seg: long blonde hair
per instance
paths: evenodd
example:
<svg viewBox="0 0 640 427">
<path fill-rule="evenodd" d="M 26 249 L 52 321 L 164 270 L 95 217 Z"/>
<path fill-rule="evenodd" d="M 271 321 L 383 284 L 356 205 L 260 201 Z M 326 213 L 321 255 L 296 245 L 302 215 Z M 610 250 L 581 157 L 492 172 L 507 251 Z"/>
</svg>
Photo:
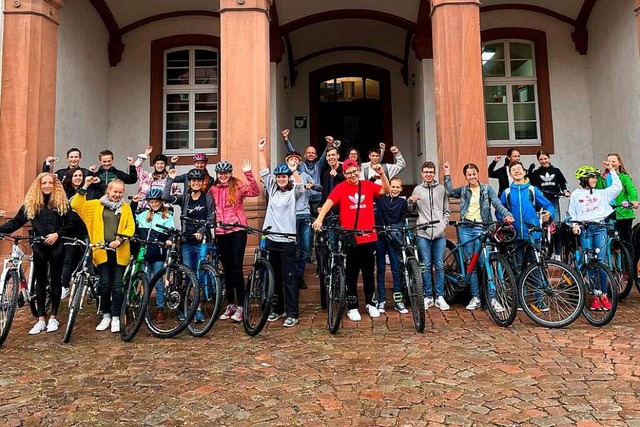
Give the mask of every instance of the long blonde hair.
<svg viewBox="0 0 640 427">
<path fill-rule="evenodd" d="M 65 215 L 69 209 L 67 197 L 62 184 L 55 174 L 45 172 L 38 175 L 30 187 L 25 197 L 24 203 L 26 216 L 29 220 L 33 220 L 37 216 L 44 206 L 44 195 L 42 191 L 42 180 L 48 176 L 53 178 L 53 189 L 48 202 L 48 207 L 57 210 L 60 215 Z"/>
</svg>

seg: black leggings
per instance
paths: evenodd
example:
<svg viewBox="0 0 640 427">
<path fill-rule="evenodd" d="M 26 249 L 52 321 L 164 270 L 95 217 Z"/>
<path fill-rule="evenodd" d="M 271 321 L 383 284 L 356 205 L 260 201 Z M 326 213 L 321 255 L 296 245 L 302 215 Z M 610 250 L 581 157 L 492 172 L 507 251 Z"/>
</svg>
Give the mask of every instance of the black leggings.
<svg viewBox="0 0 640 427">
<path fill-rule="evenodd" d="M 48 268 L 50 271 L 51 303 L 51 315 L 57 315 L 60 303 L 61 293 L 61 280 L 64 251 L 64 246 L 59 242 L 53 245 L 39 244 L 33 245 L 33 261 L 36 283 L 36 291 L 37 313 L 39 317 L 43 317 L 45 313 L 47 276 Z"/>
<path fill-rule="evenodd" d="M 618 231 L 620 240 L 629 250 L 633 260 L 634 254 L 634 250 L 631 233 L 634 219 L 617 219 L 616 222 L 616 230 Z"/>
<path fill-rule="evenodd" d="M 227 298 L 229 304 L 235 304 L 242 306 L 244 301 L 245 289 L 243 266 L 244 257 L 247 241 L 247 234 L 244 230 L 231 233 L 217 235 L 218 251 L 223 268 L 224 274 Z"/>
</svg>

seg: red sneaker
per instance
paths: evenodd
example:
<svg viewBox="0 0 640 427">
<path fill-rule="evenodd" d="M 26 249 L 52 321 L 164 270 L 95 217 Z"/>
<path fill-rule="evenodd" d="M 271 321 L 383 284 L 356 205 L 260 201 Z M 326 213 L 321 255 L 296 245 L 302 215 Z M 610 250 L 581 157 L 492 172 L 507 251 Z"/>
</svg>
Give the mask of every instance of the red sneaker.
<svg viewBox="0 0 640 427">
<path fill-rule="evenodd" d="M 605 295 L 604 295 L 600 297 L 600 301 L 602 308 L 604 311 L 608 311 L 611 310 L 612 305 L 607 296 Z"/>
<path fill-rule="evenodd" d="M 590 308 L 592 312 L 593 311 L 601 311 L 602 309 L 601 303 L 599 298 L 597 296 L 595 297 L 594 297 Z"/>
</svg>

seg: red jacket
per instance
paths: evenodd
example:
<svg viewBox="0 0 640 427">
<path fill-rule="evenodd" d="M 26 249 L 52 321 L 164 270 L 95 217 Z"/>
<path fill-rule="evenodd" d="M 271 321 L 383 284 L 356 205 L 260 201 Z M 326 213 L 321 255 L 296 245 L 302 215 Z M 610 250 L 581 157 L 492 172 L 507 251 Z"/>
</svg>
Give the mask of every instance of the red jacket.
<svg viewBox="0 0 640 427">
<path fill-rule="evenodd" d="M 247 225 L 247 219 L 244 210 L 244 197 L 257 197 L 259 194 L 259 187 L 251 171 L 245 172 L 244 173 L 248 183 L 239 182 L 236 197 L 236 205 L 233 206 L 228 203 L 229 192 L 229 188 L 228 184 L 214 184 L 209 190 L 209 194 L 213 195 L 216 209 L 216 221 L 224 223 L 239 223 L 243 225 Z M 241 230 L 240 228 L 217 228 L 215 234 L 226 234 Z"/>
</svg>

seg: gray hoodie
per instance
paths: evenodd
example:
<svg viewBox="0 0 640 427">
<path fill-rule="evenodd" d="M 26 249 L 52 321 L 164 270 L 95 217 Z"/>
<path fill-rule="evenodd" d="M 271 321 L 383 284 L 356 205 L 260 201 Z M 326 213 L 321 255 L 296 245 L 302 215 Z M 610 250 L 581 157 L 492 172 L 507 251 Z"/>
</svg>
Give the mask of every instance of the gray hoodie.
<svg viewBox="0 0 640 427">
<path fill-rule="evenodd" d="M 432 240 L 445 236 L 445 230 L 447 226 L 451 212 L 450 211 L 449 200 L 445 188 L 435 181 L 429 184 L 424 183 L 415 187 L 412 195 L 417 195 L 421 199 L 414 203 L 409 203 L 409 211 L 414 213 L 417 208 L 419 216 L 416 224 L 422 224 L 438 220 L 439 221 L 434 227 L 418 231 L 418 236 Z"/>
</svg>

